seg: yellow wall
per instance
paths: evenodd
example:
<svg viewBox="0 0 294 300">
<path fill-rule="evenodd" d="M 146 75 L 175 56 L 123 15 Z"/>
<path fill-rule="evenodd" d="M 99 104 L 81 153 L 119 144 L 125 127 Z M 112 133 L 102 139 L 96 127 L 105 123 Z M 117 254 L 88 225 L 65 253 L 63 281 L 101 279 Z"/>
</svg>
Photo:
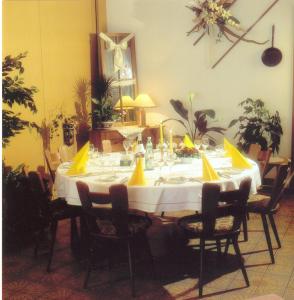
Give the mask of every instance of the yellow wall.
<svg viewBox="0 0 294 300">
<path fill-rule="evenodd" d="M 16 55 L 22 52 L 28 51 L 27 57 L 23 60 L 25 69 L 24 80 L 27 86 L 35 85 L 39 90 L 34 98 L 39 112 L 35 115 L 21 108 L 22 116 L 31 121 L 40 122 L 45 116 L 48 120 L 57 114 L 61 109 L 68 114 L 72 114 L 74 110 L 75 92 L 74 87 L 77 80 L 83 77 L 90 81 L 90 49 L 89 34 L 95 32 L 94 0 L 54 0 L 46 1 L 42 0 L 28 1 L 9 0 L 3 2 L 3 57 L 7 55 Z M 4 150 L 3 155 L 8 165 L 16 166 L 21 163 L 29 164 L 30 169 L 34 169 L 39 165 L 43 165 L 42 142 L 39 136 L 35 133 L 25 130 L 12 139 L 8 147 Z M 52 140 L 52 149 L 55 150 L 61 142 L 61 136 Z"/>
</svg>

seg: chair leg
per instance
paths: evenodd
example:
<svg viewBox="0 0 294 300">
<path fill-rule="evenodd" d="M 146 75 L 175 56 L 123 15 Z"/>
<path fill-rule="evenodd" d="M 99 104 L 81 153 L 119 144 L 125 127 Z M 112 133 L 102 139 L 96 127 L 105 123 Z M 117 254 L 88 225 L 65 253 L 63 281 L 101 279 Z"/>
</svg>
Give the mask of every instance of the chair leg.
<svg viewBox="0 0 294 300">
<path fill-rule="evenodd" d="M 248 232 L 247 221 L 247 217 L 245 214 L 242 221 L 243 225 L 243 227 L 244 241 L 248 241 Z"/>
<path fill-rule="evenodd" d="M 130 243 L 132 242 L 128 241 L 127 240 L 128 256 L 129 268 L 130 276 L 131 286 L 132 296 L 135 297 L 135 282 L 133 269 L 132 254 L 131 247 Z"/>
<path fill-rule="evenodd" d="M 199 283 L 199 297 L 202 297 L 203 293 L 203 275 L 204 263 L 205 245 L 205 239 L 201 238 L 200 241 L 200 266 Z"/>
<path fill-rule="evenodd" d="M 261 214 L 262 221 L 263 223 L 264 231 L 268 247 L 269 253 L 270 253 L 271 261 L 274 265 L 275 261 L 273 251 L 270 235 L 267 221 L 266 216 L 265 214 Z"/>
<path fill-rule="evenodd" d="M 37 234 L 36 239 L 34 251 L 34 257 L 36 258 L 38 255 L 38 251 L 40 243 L 41 240 L 43 235 L 44 235 L 44 229 L 43 229 Z"/>
<path fill-rule="evenodd" d="M 148 238 L 146 234 L 146 232 L 143 237 L 145 242 L 147 253 L 149 257 L 150 261 L 153 279 L 156 279 L 156 275 L 154 261 L 150 245 Z"/>
<path fill-rule="evenodd" d="M 278 248 L 281 248 L 281 244 L 278 233 L 274 219 L 274 218 L 272 214 L 267 215 L 269 216 L 269 218 L 273 232 L 275 236 L 278 246 Z"/>
<path fill-rule="evenodd" d="M 226 241 L 226 243 L 224 251 L 224 255 L 227 255 L 230 243 L 230 239 L 228 238 Z"/>
<path fill-rule="evenodd" d="M 54 220 L 51 224 L 51 234 L 52 238 L 51 242 L 50 249 L 49 257 L 47 267 L 47 272 L 50 272 L 51 270 L 51 264 L 53 256 L 54 247 L 56 238 L 57 229 L 58 225 L 58 221 Z"/>
<path fill-rule="evenodd" d="M 85 277 L 84 282 L 83 288 L 86 289 L 88 285 L 88 282 L 92 268 L 92 265 L 94 256 L 93 249 L 91 249 L 89 255 L 89 257 L 87 265 L 87 269 Z"/>
<path fill-rule="evenodd" d="M 240 250 L 238 243 L 238 239 L 237 237 L 233 237 L 232 240 L 235 252 L 237 256 L 240 268 L 241 268 L 243 276 L 245 280 L 247 286 L 249 286 L 249 280 L 247 274 L 242 258 Z"/>
<path fill-rule="evenodd" d="M 249 212 L 247 210 L 246 215 L 247 220 L 251 219 L 250 218 Z"/>
</svg>

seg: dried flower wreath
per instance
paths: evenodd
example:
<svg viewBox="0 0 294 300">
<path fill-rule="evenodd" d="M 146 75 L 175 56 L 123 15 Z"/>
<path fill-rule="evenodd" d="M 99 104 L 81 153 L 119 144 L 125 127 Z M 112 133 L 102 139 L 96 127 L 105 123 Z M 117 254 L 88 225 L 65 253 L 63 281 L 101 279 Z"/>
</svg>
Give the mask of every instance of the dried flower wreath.
<svg viewBox="0 0 294 300">
<path fill-rule="evenodd" d="M 187 33 L 188 37 L 192 32 L 202 32 L 202 35 L 195 41 L 193 45 L 197 44 L 205 34 L 210 34 L 210 30 L 211 26 L 218 26 L 218 36 L 217 40 L 220 40 L 223 36 L 232 43 L 236 42 L 232 39 L 236 38 L 246 42 L 253 43 L 261 45 L 267 43 L 268 41 L 263 42 L 259 42 L 254 40 L 245 39 L 243 36 L 238 34 L 231 29 L 232 28 L 235 30 L 242 31 L 239 20 L 233 16 L 229 9 L 237 0 L 192 0 L 187 7 L 194 12 L 196 17 L 193 21 L 197 24 Z"/>
</svg>

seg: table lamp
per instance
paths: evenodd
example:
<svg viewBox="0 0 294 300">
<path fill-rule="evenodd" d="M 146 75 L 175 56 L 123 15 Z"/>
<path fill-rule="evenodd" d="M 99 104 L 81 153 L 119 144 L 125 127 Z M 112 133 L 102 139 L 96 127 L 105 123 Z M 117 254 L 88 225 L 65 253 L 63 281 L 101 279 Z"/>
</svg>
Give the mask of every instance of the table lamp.
<svg viewBox="0 0 294 300">
<path fill-rule="evenodd" d="M 121 99 L 118 99 L 114 107 L 115 110 L 123 110 L 127 110 L 128 113 L 128 110 L 136 108 L 135 107 L 135 101 L 128 95 L 124 95 L 126 96 L 122 96 Z M 123 112 L 121 111 L 122 117 L 122 121 L 123 119 Z M 129 117 L 131 116 L 126 116 L 126 121 Z"/>
<path fill-rule="evenodd" d="M 146 115 L 145 108 L 149 108 L 154 107 L 156 106 L 150 96 L 146 94 L 140 94 L 136 97 L 135 102 L 135 107 L 138 108 L 137 115 L 137 121 L 139 126 L 142 127 L 146 126 Z"/>
</svg>

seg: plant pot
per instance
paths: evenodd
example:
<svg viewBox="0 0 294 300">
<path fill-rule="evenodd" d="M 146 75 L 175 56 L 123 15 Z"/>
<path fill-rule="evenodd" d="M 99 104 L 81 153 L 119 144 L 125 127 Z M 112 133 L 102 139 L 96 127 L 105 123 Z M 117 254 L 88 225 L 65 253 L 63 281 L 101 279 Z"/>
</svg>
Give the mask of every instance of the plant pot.
<svg viewBox="0 0 294 300">
<path fill-rule="evenodd" d="M 106 121 L 102 122 L 99 122 L 97 125 L 97 129 L 104 129 L 111 128 L 113 124 L 113 121 Z"/>
<path fill-rule="evenodd" d="M 65 145 L 70 146 L 74 144 L 74 125 L 72 124 L 65 123 L 62 125 L 63 129 L 63 140 Z"/>
</svg>

